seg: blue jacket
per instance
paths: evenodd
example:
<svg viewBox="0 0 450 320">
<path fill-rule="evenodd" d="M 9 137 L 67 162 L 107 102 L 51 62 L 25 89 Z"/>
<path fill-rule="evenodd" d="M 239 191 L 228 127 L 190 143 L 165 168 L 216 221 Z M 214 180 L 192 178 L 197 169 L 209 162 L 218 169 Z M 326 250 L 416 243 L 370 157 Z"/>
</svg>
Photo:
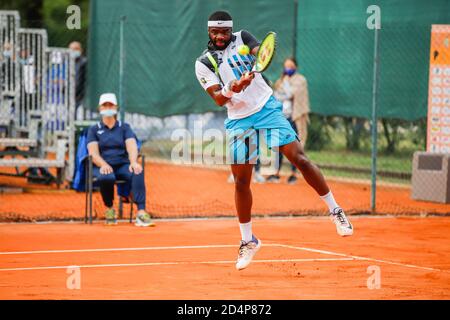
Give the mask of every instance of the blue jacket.
<svg viewBox="0 0 450 320">
<path fill-rule="evenodd" d="M 76 152 L 75 163 L 74 178 L 73 176 L 72 188 L 78 191 L 85 191 L 86 177 L 86 162 L 88 158 L 87 139 L 88 128 L 85 128 L 81 134 L 78 141 L 78 147 Z M 120 196 L 128 197 L 130 193 L 131 189 L 131 182 L 124 184 L 119 184 L 117 189 Z M 137 143 L 138 150 L 139 152 L 143 143 L 135 136 Z M 98 186 L 97 185 L 94 181 L 94 186 Z"/>
</svg>

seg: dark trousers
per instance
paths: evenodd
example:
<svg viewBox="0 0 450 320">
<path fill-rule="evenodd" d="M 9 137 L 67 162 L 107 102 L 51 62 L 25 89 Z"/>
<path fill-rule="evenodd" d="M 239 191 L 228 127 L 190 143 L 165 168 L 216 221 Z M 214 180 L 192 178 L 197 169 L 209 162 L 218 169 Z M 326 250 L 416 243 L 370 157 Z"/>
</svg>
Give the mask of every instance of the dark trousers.
<svg viewBox="0 0 450 320">
<path fill-rule="evenodd" d="M 283 159 L 284 157 L 282 153 L 280 153 L 282 152 L 278 153 L 278 165 L 277 170 L 280 170 L 282 165 Z M 298 131 L 294 121 L 293 121 L 291 117 L 287 118 L 287 119 L 294 130 L 298 135 Z M 294 171 L 295 173 L 296 169 L 295 165 L 291 164 L 291 169 L 293 173 Z"/>
<path fill-rule="evenodd" d="M 137 175 L 129 171 L 129 164 L 122 164 L 120 165 L 111 166 L 113 169 L 113 173 L 107 174 L 100 174 L 100 168 L 96 166 L 93 167 L 93 177 L 95 177 L 100 187 L 100 190 L 104 204 L 108 207 L 112 207 L 114 198 L 114 182 L 117 180 L 125 180 L 131 182 L 131 192 L 133 197 L 133 201 L 137 204 L 139 210 L 145 210 L 146 196 L 146 190 L 145 185 L 144 176 L 143 172 Z"/>
</svg>

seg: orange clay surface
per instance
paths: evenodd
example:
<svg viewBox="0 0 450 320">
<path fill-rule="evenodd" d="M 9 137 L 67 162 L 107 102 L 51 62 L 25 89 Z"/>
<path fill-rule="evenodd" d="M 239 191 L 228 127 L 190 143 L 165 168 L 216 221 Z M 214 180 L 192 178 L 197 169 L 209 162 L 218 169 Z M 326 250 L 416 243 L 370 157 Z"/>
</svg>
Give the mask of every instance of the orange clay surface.
<svg viewBox="0 0 450 320">
<path fill-rule="evenodd" d="M 230 171 L 200 167 L 178 166 L 167 164 L 147 162 L 145 170 L 147 193 L 147 210 L 155 217 L 234 216 L 234 185 L 226 182 Z M 27 184 L 25 179 L 0 176 L 0 184 L 4 185 L 25 187 L 25 192 L 20 194 L 0 194 L 0 221 L 65 219 L 74 218 L 84 218 L 85 194 L 69 190 L 57 190 L 55 186 L 43 186 Z M 296 185 L 286 185 L 284 176 L 281 184 L 253 184 L 253 213 L 266 215 L 271 214 L 326 214 L 326 207 L 310 186 L 301 178 Z M 425 213 L 443 215 L 450 213 L 450 205 L 411 200 L 411 189 L 403 187 L 387 187 L 379 185 L 377 191 L 377 212 L 381 214 L 420 214 Z M 329 178 L 329 184 L 337 200 L 347 213 L 370 212 L 370 186 L 366 184 L 335 181 Z M 100 195 L 97 191 L 94 195 L 94 214 L 103 219 L 104 209 Z M 123 211 L 127 214 L 129 210 L 127 206 Z"/>
<path fill-rule="evenodd" d="M 242 271 L 236 271 L 234 267 L 240 230 L 235 219 L 158 221 L 155 228 L 139 228 L 124 222 L 114 227 L 107 227 L 100 223 L 85 225 L 81 223 L 20 224 L 0 224 L 0 299 L 450 299 L 450 217 L 415 218 L 411 217 L 352 217 L 355 235 L 344 238 L 338 236 L 332 222 L 326 218 L 305 218 L 253 219 L 254 232 L 264 243 L 250 267 Z M 72 283 L 67 266 L 79 266 L 80 289 L 67 289 L 67 282 Z M 371 270 L 379 270 L 381 288 L 369 289 L 367 283 L 372 274 Z"/>
</svg>

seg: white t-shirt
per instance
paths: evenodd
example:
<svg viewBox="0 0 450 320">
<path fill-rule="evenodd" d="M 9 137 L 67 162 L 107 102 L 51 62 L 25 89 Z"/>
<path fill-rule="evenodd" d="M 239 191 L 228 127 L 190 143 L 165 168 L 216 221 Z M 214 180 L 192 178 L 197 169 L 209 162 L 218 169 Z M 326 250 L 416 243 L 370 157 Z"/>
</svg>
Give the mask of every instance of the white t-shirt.
<svg viewBox="0 0 450 320">
<path fill-rule="evenodd" d="M 251 34 L 243 30 L 232 34 L 232 39 L 228 46 L 223 50 L 216 50 L 211 47 L 195 62 L 195 70 L 197 78 L 200 83 L 205 90 L 211 86 L 219 84 L 223 86 L 227 83 L 232 80 L 240 79 L 243 73 L 250 71 L 255 57 L 250 54 L 246 55 L 239 55 L 238 50 L 239 46 L 245 44 L 249 46 L 250 50 L 259 45 L 257 41 Z M 239 93 L 235 93 L 226 105 L 229 119 L 239 119 L 247 117 L 261 110 L 272 94 L 272 89 L 266 82 L 260 73 L 256 73 L 255 77 L 249 86 L 244 90 Z M 206 56 L 206 52 L 210 52 L 218 64 L 218 68 L 219 78 L 214 71 Z"/>
</svg>

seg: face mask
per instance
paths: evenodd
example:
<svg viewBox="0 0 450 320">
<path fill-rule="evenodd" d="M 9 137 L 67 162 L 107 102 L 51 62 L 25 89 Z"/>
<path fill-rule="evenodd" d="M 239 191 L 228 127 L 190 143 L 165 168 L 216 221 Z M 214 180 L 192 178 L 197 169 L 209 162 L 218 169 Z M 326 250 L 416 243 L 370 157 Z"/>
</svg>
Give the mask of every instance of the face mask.
<svg viewBox="0 0 450 320">
<path fill-rule="evenodd" d="M 106 109 L 101 111 L 100 110 L 100 114 L 103 116 L 107 117 L 111 117 L 117 114 L 117 110 L 113 109 Z"/>
<path fill-rule="evenodd" d="M 284 74 L 289 75 L 287 76 L 292 76 L 296 71 L 296 69 L 285 68 L 284 70 Z"/>
<path fill-rule="evenodd" d="M 74 51 L 72 54 L 75 59 L 81 56 L 81 52 L 79 51 Z"/>
</svg>

